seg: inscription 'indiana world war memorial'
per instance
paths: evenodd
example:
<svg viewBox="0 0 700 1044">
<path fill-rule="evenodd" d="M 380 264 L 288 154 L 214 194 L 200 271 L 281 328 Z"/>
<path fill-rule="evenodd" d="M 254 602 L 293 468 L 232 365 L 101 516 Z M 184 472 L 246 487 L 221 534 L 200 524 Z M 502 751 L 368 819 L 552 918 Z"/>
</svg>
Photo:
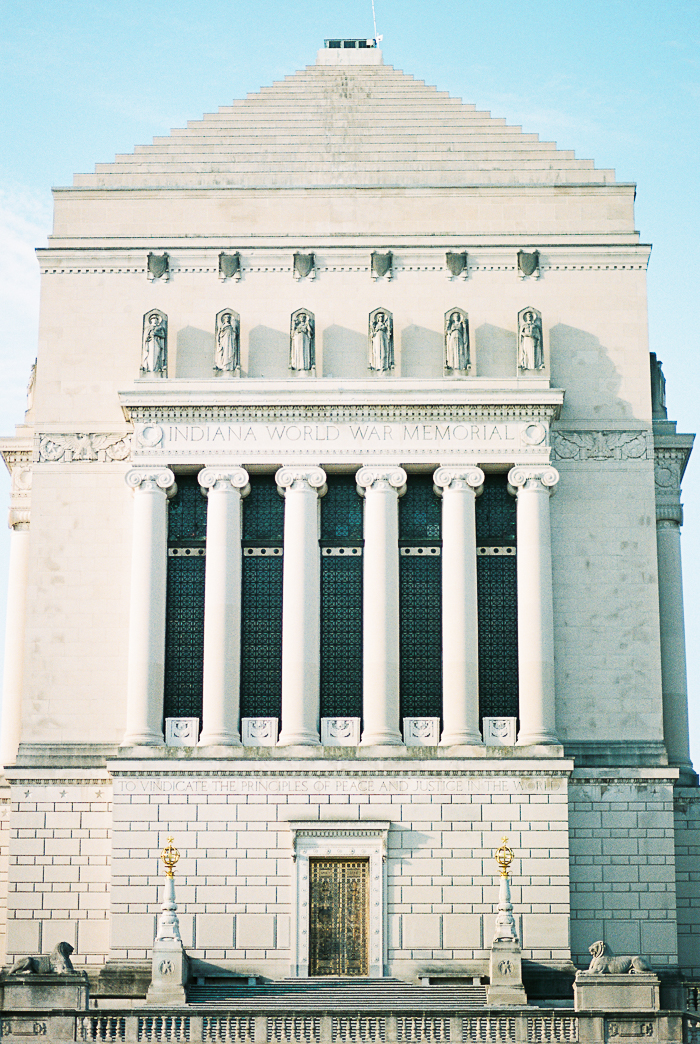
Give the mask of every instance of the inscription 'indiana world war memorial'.
<svg viewBox="0 0 700 1044">
<path fill-rule="evenodd" d="M 56 189 L 54 232 L 38 255 L 42 276 L 41 329 L 25 416 L 0 447 L 11 476 L 11 562 L 2 726 L 2 1035 L 86 1040 L 403 1041 L 698 1040 L 700 791 L 689 756 L 680 547 L 680 484 L 693 442 L 667 417 L 662 366 L 648 346 L 645 284 L 649 248 L 634 229 L 634 185 L 390 67 L 367 41 L 329 41 L 309 67 Z"/>
</svg>

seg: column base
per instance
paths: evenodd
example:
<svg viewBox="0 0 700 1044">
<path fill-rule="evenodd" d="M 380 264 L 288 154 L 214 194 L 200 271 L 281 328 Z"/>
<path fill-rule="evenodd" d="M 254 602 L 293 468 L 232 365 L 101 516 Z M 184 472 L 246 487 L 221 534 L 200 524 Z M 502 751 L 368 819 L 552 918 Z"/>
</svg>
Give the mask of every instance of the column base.
<svg viewBox="0 0 700 1044">
<path fill-rule="evenodd" d="M 398 731 L 390 731 L 386 731 L 373 733 L 363 732 L 360 744 L 360 746 L 404 746 L 403 738 Z"/>
<path fill-rule="evenodd" d="M 440 747 L 459 746 L 483 746 L 483 740 L 480 732 L 469 733 L 465 731 L 460 733 L 443 733 L 439 743 Z"/>
<path fill-rule="evenodd" d="M 134 733 L 125 735 L 120 746 L 128 747 L 149 746 L 161 746 L 165 745 L 165 741 L 163 733 L 151 732 L 144 732 L 142 733 Z"/>
<path fill-rule="evenodd" d="M 197 745 L 201 747 L 204 746 L 221 746 L 228 747 L 233 746 L 238 747 L 243 746 L 240 737 L 237 733 L 214 733 L 208 734 L 202 733 L 200 737 Z"/>
<path fill-rule="evenodd" d="M 320 746 L 320 739 L 318 733 L 286 733 L 283 731 L 280 735 L 276 746 L 288 747 L 291 746 Z"/>
<path fill-rule="evenodd" d="M 549 745 L 560 745 L 560 741 L 555 733 L 547 731 L 535 732 L 525 734 L 521 731 L 518 736 L 516 743 L 517 746 Z"/>
</svg>

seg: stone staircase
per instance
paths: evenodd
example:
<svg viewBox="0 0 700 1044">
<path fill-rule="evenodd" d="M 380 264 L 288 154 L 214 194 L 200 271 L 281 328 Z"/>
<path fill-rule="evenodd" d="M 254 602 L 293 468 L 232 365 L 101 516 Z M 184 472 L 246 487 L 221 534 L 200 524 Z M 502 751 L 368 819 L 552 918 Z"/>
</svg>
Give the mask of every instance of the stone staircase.
<svg viewBox="0 0 700 1044">
<path fill-rule="evenodd" d="M 486 988 L 481 985 L 442 985 L 418 986 L 392 979 L 336 978 L 290 979 L 250 986 L 240 979 L 222 979 L 206 981 L 188 986 L 188 1004 L 221 1007 L 231 1011 L 244 1011 L 251 1014 L 259 1012 L 347 1012 L 368 1014 L 383 1014 L 389 1012 L 451 1012 L 484 1008 L 486 1004 Z"/>
</svg>

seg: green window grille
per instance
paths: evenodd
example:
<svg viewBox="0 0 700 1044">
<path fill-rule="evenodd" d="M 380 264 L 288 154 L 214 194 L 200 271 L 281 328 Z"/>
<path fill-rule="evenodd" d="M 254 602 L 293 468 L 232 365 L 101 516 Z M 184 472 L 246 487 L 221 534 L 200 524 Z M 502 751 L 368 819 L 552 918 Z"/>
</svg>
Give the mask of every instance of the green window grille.
<svg viewBox="0 0 700 1044">
<path fill-rule="evenodd" d="M 517 563 L 515 555 L 503 553 L 503 549 L 516 547 L 516 499 L 508 493 L 507 475 L 487 475 L 482 494 L 476 499 L 476 534 L 478 554 L 477 560 L 480 717 L 518 716 L 518 644 L 517 621 Z M 483 553 L 498 548 L 498 553 Z"/>
<path fill-rule="evenodd" d="M 434 494 L 432 475 L 409 475 L 406 492 L 399 502 L 399 539 L 400 647 L 400 717 L 442 716 L 441 589 L 441 500 Z"/>
<path fill-rule="evenodd" d="M 205 548 L 207 503 L 195 474 L 177 475 L 177 493 L 168 504 L 168 538 L 164 701 L 164 717 L 199 717 L 201 722 L 202 704 L 205 563 Z"/>
<path fill-rule="evenodd" d="M 357 492 L 354 475 L 330 475 L 326 494 L 321 500 L 320 552 L 321 556 L 321 655 L 320 700 L 322 717 L 345 716 L 362 717 L 362 598 L 363 594 L 362 563 L 363 528 L 362 501 Z"/>
<path fill-rule="evenodd" d="M 272 475 L 250 477 L 251 492 L 243 501 L 242 594 L 240 704 L 242 717 L 281 717 L 282 599 L 284 504 Z"/>
</svg>

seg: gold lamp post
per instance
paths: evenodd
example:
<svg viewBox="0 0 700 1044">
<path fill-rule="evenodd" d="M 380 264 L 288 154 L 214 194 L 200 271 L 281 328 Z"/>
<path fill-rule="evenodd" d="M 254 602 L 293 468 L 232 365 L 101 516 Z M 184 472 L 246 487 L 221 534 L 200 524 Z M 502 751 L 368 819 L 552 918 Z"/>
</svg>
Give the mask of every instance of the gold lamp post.
<svg viewBox="0 0 700 1044">
<path fill-rule="evenodd" d="M 509 874 L 509 868 L 514 858 L 513 850 L 507 845 L 508 837 L 504 836 L 500 847 L 495 851 L 495 858 L 500 870 L 501 877 L 508 878 Z"/>
<path fill-rule="evenodd" d="M 160 857 L 165 867 L 165 873 L 168 878 L 173 878 L 176 865 L 180 858 L 180 853 L 174 845 L 174 837 L 169 837 L 166 844 L 161 853 Z"/>
</svg>

